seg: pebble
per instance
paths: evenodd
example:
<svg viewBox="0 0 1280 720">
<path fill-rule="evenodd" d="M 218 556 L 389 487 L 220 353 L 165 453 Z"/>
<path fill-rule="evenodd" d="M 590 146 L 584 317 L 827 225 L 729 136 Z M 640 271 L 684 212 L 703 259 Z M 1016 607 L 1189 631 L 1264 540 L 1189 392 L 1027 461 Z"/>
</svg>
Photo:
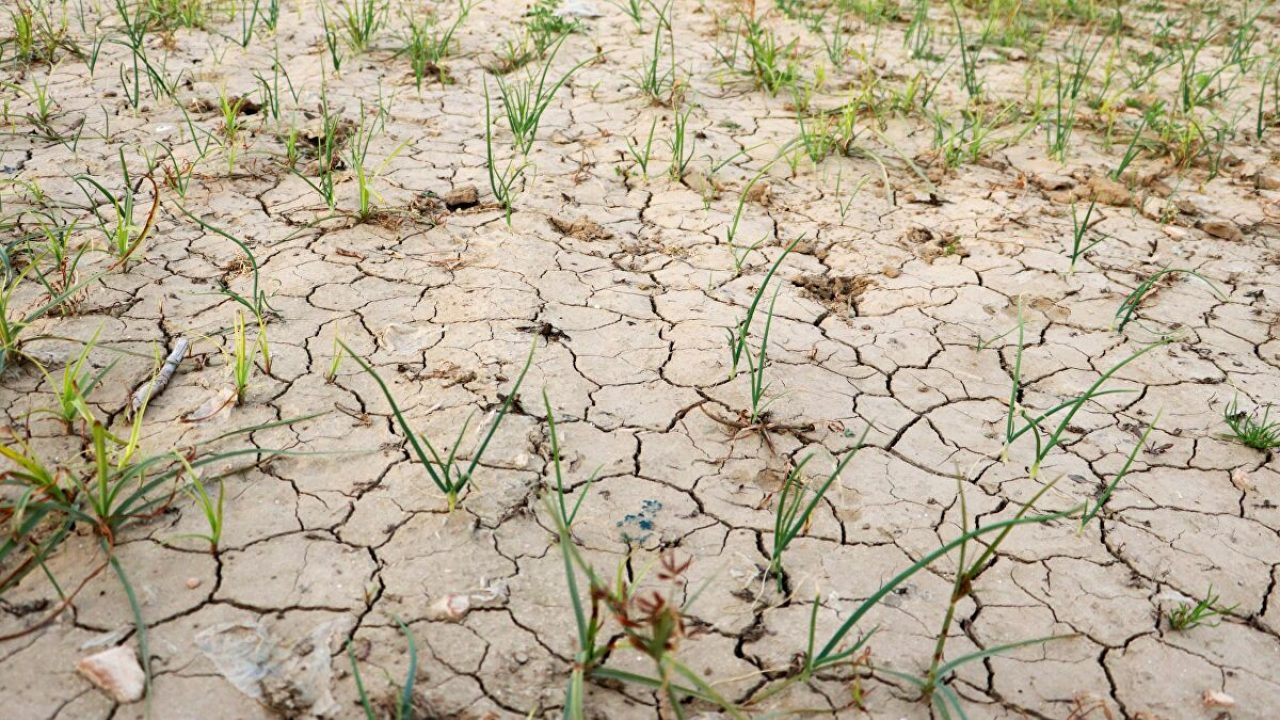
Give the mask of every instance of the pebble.
<svg viewBox="0 0 1280 720">
<path fill-rule="evenodd" d="M 133 649 L 128 646 L 119 646 L 81 659 L 76 666 L 77 671 L 117 703 L 131 703 L 142 699 L 145 688 L 145 676 Z"/>
</svg>

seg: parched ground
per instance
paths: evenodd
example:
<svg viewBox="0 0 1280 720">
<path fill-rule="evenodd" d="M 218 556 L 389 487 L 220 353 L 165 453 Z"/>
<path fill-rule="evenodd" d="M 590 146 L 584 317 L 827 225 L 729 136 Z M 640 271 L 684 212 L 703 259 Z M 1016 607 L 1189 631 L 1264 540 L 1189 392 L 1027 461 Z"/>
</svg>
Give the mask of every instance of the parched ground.
<svg viewBox="0 0 1280 720">
<path fill-rule="evenodd" d="M 332 69 L 316 4 L 283 2 L 277 33 L 261 27 L 242 49 L 240 17 L 214 11 L 204 28 L 151 32 L 146 52 L 175 83 L 178 105 L 141 82 L 141 107 L 132 109 L 121 79 L 132 61 L 111 8 L 67 7 L 72 38 L 105 37 L 94 67 L 63 48 L 55 65 L 4 58 L 6 125 L 0 149 L 11 317 L 48 299 L 21 252 L 45 213 L 72 220 L 84 291 L 25 330 L 22 351 L 0 378 L 9 449 L 41 458 L 68 492 L 93 494 L 95 452 L 78 420 L 69 428 L 48 414 L 65 367 L 96 334 L 90 365 L 110 368 L 86 410 L 127 438 L 126 404 L 180 336 L 192 351 L 145 413 L 136 461 L 275 421 L 293 421 L 202 445 L 189 455 L 251 447 L 289 452 L 232 458 L 200 468 L 210 494 L 225 487 L 224 528 L 214 554 L 186 474 L 151 491 L 156 503 L 108 536 L 84 518 L 42 563 L 0 596 L 0 694 L 7 719 L 363 717 L 349 658 L 355 657 L 378 714 L 387 712 L 410 663 L 403 623 L 416 641 L 418 717 L 558 717 L 576 649 L 572 607 L 546 489 L 554 480 L 543 390 L 554 412 L 570 501 L 586 493 L 572 537 L 596 570 L 687 604 L 674 654 L 749 716 L 952 717 L 895 674 L 927 670 L 953 589 L 954 552 L 899 586 L 858 624 L 872 635 L 861 664 L 771 693 L 806 649 L 809 617 L 816 612 L 819 642 L 884 582 L 963 531 L 962 492 L 970 527 L 1009 518 L 1050 481 L 1033 514 L 1090 503 L 1135 459 L 1096 518 L 1019 526 L 956 609 L 945 657 L 1057 636 L 963 665 L 950 683 L 971 718 L 1271 718 L 1280 715 L 1280 481 L 1273 452 L 1250 449 L 1227 433 L 1227 405 L 1249 413 L 1280 398 L 1275 244 L 1280 237 L 1275 81 L 1276 8 L 1258 7 L 1252 65 L 1226 63 L 1241 7 L 1126 4 L 1118 35 L 1107 29 L 1112 9 L 1044 2 L 1022 10 L 1032 41 L 975 41 L 993 11 L 987 2 L 960 7 L 984 87 L 981 100 L 967 97 L 950 8 L 936 3 L 927 20 L 937 58 L 912 57 L 905 41 L 914 4 L 848 3 L 841 65 L 824 49 L 836 17 L 810 24 L 756 8 L 783 41 L 798 37 L 800 91 L 770 95 L 723 60 L 749 67 L 731 2 L 674 2 L 677 98 L 656 104 L 635 85 L 654 49 L 655 12 L 647 7 L 642 30 L 609 3 L 566 3 L 566 10 L 593 10 L 554 58 L 551 80 L 581 62 L 544 114 L 509 218 L 494 202 L 486 160 L 484 89 L 497 98 L 498 49 L 522 33 L 524 5 L 493 0 L 476 7 L 457 33 L 445 74 L 416 89 L 398 35 L 406 25 L 398 7 L 370 48 Z M 463 455 L 504 400 L 533 346 L 532 369 L 455 511 L 416 461 L 374 380 L 348 357 L 328 380 L 338 338 L 380 372 L 415 429 L 446 447 L 470 415 Z M 158 166 L 155 226 L 123 267 L 106 249 L 80 174 L 122 191 L 121 150 L 137 190 L 139 227 L 155 200 L 147 163 L 165 144 L 192 174 L 185 192 Z M 367 153 L 376 211 L 360 219 L 351 162 L 339 167 L 336 212 L 312 188 L 322 85 L 332 115 L 376 130 Z M 1025 433 L 1001 462 L 1021 317 L 1025 339 L 1018 404 L 1034 414 L 1073 398 L 1146 344 L 1169 339 L 1119 370 L 1074 418 L 1033 479 L 1034 438 Z M 821 481 L 866 429 L 865 441 L 785 554 L 783 590 L 767 574 L 781 481 L 806 456 L 808 478 Z M 252 264 L 239 246 L 191 218 L 241 239 L 252 252 L 269 305 L 270 368 L 260 356 L 242 403 L 231 402 L 230 329 L 240 308 L 221 288 L 252 296 Z M 120 643 L 147 655 L 154 682 L 147 702 L 116 704 L 75 670 L 81 658 Z M 791 242 L 755 318 L 747 352 L 758 352 L 772 295 L 763 421 L 749 424 L 751 374 L 731 376 L 725 330 L 741 320 L 771 266 Z M 1106 39 L 1080 100 L 1065 160 L 1048 157 L 1055 61 Z M 1111 178 L 1147 108 L 1179 103 L 1179 64 L 1141 78 L 1142 57 L 1203 38 L 1190 81 L 1208 92 L 1192 111 L 1144 126 L 1136 161 Z M 675 710 L 642 685 L 588 681 L 587 718 L 676 717 Z M 244 107 L 239 138 L 227 140 L 218 98 L 263 98 L 278 56 L 282 110 Z M 825 129 L 854 120 L 830 156 L 815 164 L 796 143 L 799 116 Z M 1167 613 L 1214 595 L 1226 615 L 1185 631 L 1171 629 Z M 1069 271 L 1073 205 L 1081 218 L 1094 199 L 1090 249 Z M 1165 268 L 1197 270 L 1160 278 L 1122 329 L 1116 313 L 1146 278 Z M 5 548 L 5 579 L 52 530 L 47 526 Z M 8 464 L 4 538 L 18 538 L 20 484 Z M 684 177 L 668 173 L 677 115 L 688 112 Z M 496 103 L 493 144 L 500 171 L 514 151 Z M 642 654 L 619 645 L 607 665 L 652 674 Z M 127 577 L 147 630 L 142 636 L 106 547 Z M 678 581 L 658 580 L 662 555 L 690 564 Z M 41 86 L 57 104 L 42 126 L 32 93 Z M 647 178 L 626 146 L 643 147 L 654 127 Z M 304 149 L 293 173 L 286 160 L 290 127 Z M 202 161 L 192 127 L 215 146 Z M 684 712 L 731 714 L 699 701 Z"/>
</svg>

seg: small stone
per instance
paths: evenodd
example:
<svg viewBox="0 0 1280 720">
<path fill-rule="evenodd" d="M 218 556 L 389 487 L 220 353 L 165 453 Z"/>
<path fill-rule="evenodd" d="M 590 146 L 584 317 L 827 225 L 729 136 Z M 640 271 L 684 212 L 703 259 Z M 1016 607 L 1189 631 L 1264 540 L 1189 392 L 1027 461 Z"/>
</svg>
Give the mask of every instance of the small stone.
<svg viewBox="0 0 1280 720">
<path fill-rule="evenodd" d="M 132 703 L 142 699 L 145 687 L 145 676 L 133 649 L 128 646 L 118 646 L 82 659 L 77 663 L 76 670 L 117 703 Z"/>
<path fill-rule="evenodd" d="M 1098 175 L 1090 178 L 1088 183 L 1090 194 L 1097 202 L 1107 205 L 1118 206 L 1126 206 L 1132 204 L 1132 195 L 1126 186 L 1105 176 Z"/>
<path fill-rule="evenodd" d="M 1226 708 L 1233 707 L 1236 703 L 1235 699 L 1224 692 L 1206 689 L 1203 693 L 1202 698 L 1205 707 L 1222 707 Z"/>
<path fill-rule="evenodd" d="M 587 218 L 581 218 L 573 220 L 552 216 L 548 218 L 551 225 L 562 234 L 581 240 L 602 240 L 612 238 L 612 233 L 598 223 Z"/>
<path fill-rule="evenodd" d="M 759 181 L 749 187 L 746 193 L 746 197 L 747 201 L 766 206 L 769 205 L 771 198 L 771 187 L 768 182 Z"/>
<path fill-rule="evenodd" d="M 471 208 L 479 204 L 479 194 L 477 188 L 473 185 L 466 185 L 459 188 L 455 188 L 444 195 L 442 199 L 449 210 L 455 210 Z"/>
<path fill-rule="evenodd" d="M 186 587 L 189 589 L 194 589 L 198 588 L 201 584 L 201 579 L 196 577 L 189 577 L 186 581 Z"/>
<path fill-rule="evenodd" d="M 1256 177 L 1257 188 L 1265 190 L 1280 190 L 1280 174 L 1272 174 L 1259 172 Z"/>
<path fill-rule="evenodd" d="M 1209 219 L 1204 221 L 1200 225 L 1200 229 L 1212 236 L 1222 239 L 1232 241 L 1238 241 L 1243 239 L 1243 234 L 1239 227 L 1234 223 L 1230 221 L 1222 219 Z"/>
<path fill-rule="evenodd" d="M 1050 191 L 1063 190 L 1073 188 L 1076 184 L 1075 180 L 1067 176 L 1050 173 L 1037 173 L 1032 176 L 1032 181 L 1043 190 Z"/>
</svg>

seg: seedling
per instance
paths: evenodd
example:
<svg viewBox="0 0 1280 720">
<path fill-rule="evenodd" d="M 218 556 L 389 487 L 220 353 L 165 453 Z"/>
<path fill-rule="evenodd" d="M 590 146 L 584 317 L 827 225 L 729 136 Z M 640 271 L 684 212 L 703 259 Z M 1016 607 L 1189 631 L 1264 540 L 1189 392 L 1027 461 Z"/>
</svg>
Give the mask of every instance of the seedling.
<svg viewBox="0 0 1280 720">
<path fill-rule="evenodd" d="M 755 427 L 760 422 L 770 403 L 764 398 L 769 386 L 765 376 L 768 363 L 767 352 L 768 340 L 774 313 L 774 309 L 779 288 L 775 288 L 767 313 L 765 325 L 761 337 L 758 355 L 755 359 L 748 353 L 747 358 L 750 381 L 750 397 L 751 407 L 747 423 L 747 427 Z"/>
<path fill-rule="evenodd" d="M 577 20 L 561 16 L 558 12 L 561 0 L 536 0 L 527 13 L 526 27 L 538 56 L 544 55 L 549 48 L 557 47 L 567 35 L 578 31 L 580 26 Z"/>
<path fill-rule="evenodd" d="M 778 39 L 772 29 L 763 24 L 762 19 L 744 18 L 744 28 L 747 54 L 751 73 L 759 86 L 771 95 L 775 95 L 781 89 L 795 82 L 798 75 L 798 64 L 796 58 L 798 38 L 784 44 Z"/>
<path fill-rule="evenodd" d="M 769 572 L 775 579 L 779 593 L 786 593 L 783 559 L 784 552 L 793 540 L 808 529 L 814 512 L 831 486 L 862 447 L 870 427 L 864 430 L 855 447 L 840 459 L 826 479 L 814 488 L 810 488 L 804 479 L 803 470 L 814 455 L 806 455 L 788 474 L 779 493 L 776 506 Z"/>
<path fill-rule="evenodd" d="M 28 357 L 22 348 L 26 341 L 23 335 L 30 325 L 51 312 L 61 307 L 76 295 L 79 291 L 100 278 L 105 273 L 98 273 L 71 286 L 28 312 L 22 313 L 15 308 L 13 296 L 32 266 L 5 279 L 0 287 L 0 371 Z"/>
<path fill-rule="evenodd" d="M 340 153 L 342 141 L 342 124 L 339 116 L 331 111 L 328 101 L 327 93 L 322 87 L 321 98 L 321 124 L 317 139 L 316 152 L 316 170 L 317 176 L 314 181 L 295 168 L 293 173 L 319 194 L 330 211 L 335 210 L 337 202 L 336 187 L 337 181 L 336 174 L 341 161 Z"/>
<path fill-rule="evenodd" d="M 1214 283 L 1196 271 L 1185 269 L 1165 268 L 1150 275 L 1122 301 L 1115 315 L 1115 328 L 1117 332 L 1122 332 L 1127 325 L 1135 319 L 1143 301 L 1162 279 L 1180 274 L 1197 279 L 1206 284 L 1214 296 L 1221 300 L 1226 300 L 1224 296 Z"/>
<path fill-rule="evenodd" d="M 515 401 L 524 378 L 532 363 L 534 354 L 532 348 L 516 380 L 472 454 L 470 462 L 464 465 L 457 456 L 470 422 L 470 416 L 463 424 L 448 451 L 448 455 L 442 457 L 430 440 L 414 431 L 409 425 L 388 386 L 368 362 L 353 352 L 342 340 L 337 340 L 338 345 L 376 382 L 383 393 L 402 432 L 408 441 L 418 461 L 423 467 L 434 484 L 445 494 L 450 513 L 456 508 L 459 497 L 467 488 L 490 442 Z"/>
<path fill-rule="evenodd" d="M 485 100 L 485 123 L 486 163 L 491 189 L 495 199 L 504 212 L 509 227 L 517 190 L 526 171 L 532 165 L 523 156 L 518 163 L 515 155 L 507 161 L 505 169 L 499 169 L 493 146 L 493 123 L 491 115 L 491 106 L 486 79 L 484 84 Z"/>
<path fill-rule="evenodd" d="M 574 72 L 590 61 L 590 57 L 571 68 L 548 87 L 547 77 L 555 57 L 564 41 L 563 37 L 552 48 L 539 73 L 535 76 L 531 73 L 524 79 L 510 84 L 498 76 L 497 81 L 505 115 L 516 145 L 526 157 L 530 151 L 542 117 L 557 92 Z"/>
<path fill-rule="evenodd" d="M 1223 607 L 1219 604 L 1220 598 L 1210 585 L 1204 599 L 1193 603 L 1181 603 L 1166 612 L 1166 620 L 1171 630 L 1180 632 L 1189 630 L 1202 625 L 1209 627 L 1215 627 L 1221 623 L 1221 619 L 1215 619 L 1229 616 L 1239 605 Z"/>
<path fill-rule="evenodd" d="M 413 691 L 417 675 L 418 658 L 415 639 L 410 629 L 396 617 L 396 622 L 407 642 L 408 654 L 408 666 L 405 679 L 401 685 L 393 710 L 393 720 L 411 720 L 414 716 Z M 366 720 L 378 720 L 384 716 L 376 713 L 364 686 L 353 644 L 349 641 L 346 649 L 358 695 Z"/>
<path fill-rule="evenodd" d="M 981 50 L 981 45 L 971 48 L 966 36 L 963 23 L 955 0 L 948 0 L 954 20 L 958 39 L 958 45 L 963 74 L 962 76 L 963 84 L 971 102 L 976 103 L 982 98 L 984 86 L 984 80 L 979 77 L 977 69 L 977 60 Z"/>
<path fill-rule="evenodd" d="M 1269 451 L 1280 447 L 1280 421 L 1269 421 L 1271 406 L 1266 406 L 1260 417 L 1256 408 L 1253 412 L 1245 412 L 1239 409 L 1237 396 L 1224 410 L 1223 417 L 1234 438 L 1248 447 L 1264 451 Z"/>
<path fill-rule="evenodd" d="M 1081 533 L 1087 525 L 1103 508 L 1120 483 L 1130 470 L 1140 449 L 1144 448 L 1150 434 L 1159 420 L 1161 414 L 1157 413 L 1156 417 L 1150 422 L 1127 457 L 1125 462 L 1112 480 L 1097 497 L 1091 509 L 1087 500 L 1085 501 L 1079 529 Z"/>
<path fill-rule="evenodd" d="M 637 31 L 643 32 L 643 8 L 641 0 L 606 0 L 612 5 L 616 7 L 635 23 Z"/>
<path fill-rule="evenodd" d="M 927 554 L 883 584 L 878 590 L 862 602 L 844 620 L 821 647 L 817 646 L 817 614 L 820 604 L 815 601 L 810 617 L 807 646 L 803 654 L 799 674 L 759 694 L 771 694 L 787 684 L 797 680 L 806 681 L 823 669 L 855 661 L 873 635 L 874 630 L 859 637 L 850 644 L 846 642 L 862 618 L 898 587 L 941 558 L 983 536 L 995 533 L 1000 534 L 972 564 L 960 563 L 961 571 L 957 577 L 971 580 L 988 567 L 999 545 L 1012 529 L 1020 525 L 1048 523 L 1078 512 L 1079 508 L 1039 515 L 1028 515 L 1029 503 L 1013 518 L 966 530 L 962 535 Z M 955 669 L 966 664 L 1007 650 L 1043 640 L 1031 640 L 990 648 L 946 662 L 937 661 L 932 664 L 927 678 L 923 679 L 884 668 L 876 670 L 910 681 L 920 689 L 924 697 L 931 701 L 940 695 L 944 708 L 949 702 L 953 708 L 959 708 L 958 701 L 946 683 Z M 956 717 L 964 717 L 962 709 Z"/>
<path fill-rule="evenodd" d="M 1076 51 L 1068 60 L 1068 73 L 1064 78 L 1063 63 L 1059 60 L 1055 65 L 1055 93 L 1056 103 L 1053 109 L 1052 123 L 1048 127 L 1049 156 L 1065 162 L 1068 143 L 1076 123 L 1077 107 L 1082 89 L 1088 78 L 1089 73 L 1104 43 L 1090 37 L 1077 47 Z M 1094 48 L 1092 54 L 1087 54 L 1087 49 L 1091 44 Z"/>
<path fill-rule="evenodd" d="M 232 376 L 235 392 L 235 401 L 237 405 L 243 402 L 253 371 L 259 346 L 257 342 L 249 343 L 247 339 L 246 323 L 242 312 L 237 311 L 236 318 L 232 329 L 231 346 L 228 354 L 231 361 Z"/>
<path fill-rule="evenodd" d="M 78 356 L 64 367 L 60 382 L 56 382 L 43 366 L 38 367 L 54 391 L 55 407 L 41 412 L 52 415 L 62 422 L 69 432 L 77 418 L 88 425 L 95 421 L 94 413 L 88 404 L 89 397 L 98 386 L 106 375 L 115 366 L 115 360 L 94 373 L 86 366 L 90 353 L 95 346 L 101 330 L 100 328 L 84 346 Z"/>
<path fill-rule="evenodd" d="M 929 669 L 922 679 L 899 673 L 891 673 L 896 677 L 908 679 L 919 688 L 921 699 L 927 703 L 938 707 L 944 717 L 949 717 L 948 704 L 956 710 L 958 717 L 965 717 L 957 696 L 947 685 L 955 669 L 974 661 L 1030 644 L 1040 644 L 1056 638 L 1046 637 L 1011 643 L 988 648 L 946 662 L 945 650 L 956 615 L 957 607 L 962 600 L 972 595 L 975 581 L 994 563 L 999 548 L 1015 525 L 1008 525 L 986 546 L 972 563 L 968 562 L 970 536 L 970 521 L 962 482 L 958 481 L 962 536 L 957 561 L 958 570 L 953 581 L 952 591 L 936 641 Z M 1012 521 L 1023 521 L 1038 500 L 1055 484 L 1050 481 L 1020 507 Z M 1053 515 L 1029 518 L 1046 522 Z"/>
<path fill-rule="evenodd" d="M 1097 245 L 1111 236 L 1099 233 L 1099 238 L 1089 241 L 1085 241 L 1090 228 L 1090 223 L 1096 207 L 1096 198 L 1090 202 L 1083 218 L 1079 217 L 1076 204 L 1071 204 L 1072 234 L 1072 244 L 1069 252 L 1070 262 L 1068 274 L 1074 273 L 1077 262 L 1082 256 Z"/>
<path fill-rule="evenodd" d="M 389 11 L 386 0 L 337 0 L 341 11 L 340 16 L 341 27 L 345 31 L 349 46 L 357 53 L 368 50 L 385 23 Z"/>
<path fill-rule="evenodd" d="M 744 353 L 747 347 L 747 338 L 752 320 L 762 297 L 772 277 L 788 254 L 796 247 L 801 239 L 797 238 L 785 247 L 783 251 L 770 267 L 761 282 L 760 286 L 755 294 L 746 314 L 733 329 L 726 329 L 728 336 L 731 364 L 729 379 L 735 378 Z"/>
<path fill-rule="evenodd" d="M 1013 442 L 1030 432 L 1035 442 L 1035 455 L 1028 474 L 1032 480 L 1037 478 L 1043 462 L 1048 456 L 1063 440 L 1073 418 L 1087 403 L 1101 396 L 1130 391 L 1121 389 L 1109 390 L 1102 389 L 1106 382 L 1122 368 L 1154 349 L 1167 344 L 1168 340 L 1164 339 L 1148 345 L 1130 354 L 1104 373 L 1078 397 L 1066 400 L 1033 417 L 1021 403 L 1021 372 L 1024 344 L 1025 324 L 1020 303 L 1018 313 L 1018 340 L 1016 345 L 1012 375 L 1013 381 L 1007 409 L 1004 447 L 1001 456 L 1002 461 L 1007 460 L 1009 449 Z M 1067 411 L 1053 429 L 1043 427 L 1044 423 L 1063 410 Z M 1016 427 L 1017 417 L 1023 421 L 1022 427 Z"/>
<path fill-rule="evenodd" d="M 178 456 L 186 472 L 190 482 L 182 489 L 196 505 L 205 519 L 209 529 L 207 534 L 188 534 L 180 535 L 173 539 L 191 538 L 208 542 L 210 554 L 216 557 L 224 526 L 224 512 L 225 486 L 221 477 L 217 479 L 217 494 L 216 499 L 210 496 L 203 480 L 195 469 L 190 466 L 186 459 Z"/>
<path fill-rule="evenodd" d="M 416 88 L 420 93 L 425 78 L 435 77 L 444 82 L 448 80 L 447 70 L 441 65 L 451 51 L 454 36 L 465 22 L 477 0 L 458 0 L 458 8 L 451 24 L 441 29 L 435 17 L 430 17 L 420 20 L 408 19 L 408 35 L 404 47 L 396 53 L 408 56 L 414 76 Z"/>
<path fill-rule="evenodd" d="M 122 176 L 122 188 L 119 194 L 113 192 L 93 177 L 86 175 L 76 175 L 74 179 L 87 199 L 111 250 L 117 256 L 116 267 L 125 267 L 130 258 L 143 244 L 153 229 L 160 203 L 160 196 L 157 184 L 151 176 L 143 176 L 134 183 L 127 166 L 123 146 L 119 151 L 119 160 Z M 153 195 L 150 209 L 140 226 L 136 214 L 139 188 L 144 179 L 150 183 Z M 103 217 L 98 203 L 86 185 L 98 192 L 112 208 L 112 216 L 108 219 Z"/>
<path fill-rule="evenodd" d="M 648 168 L 652 152 L 653 141 L 655 136 L 657 117 L 655 116 L 652 121 L 643 148 L 634 143 L 630 137 L 626 139 L 627 151 L 640 169 L 643 177 L 647 179 L 649 174 Z"/>
<path fill-rule="evenodd" d="M 676 112 L 674 116 L 674 125 L 672 138 L 667 141 L 671 156 L 668 172 L 670 178 L 674 181 L 679 182 L 683 180 L 694 155 L 696 143 L 687 131 L 687 122 L 693 108 L 689 108 L 682 112 Z"/>
<path fill-rule="evenodd" d="M 671 0 L 660 7 L 651 0 L 646 0 L 657 14 L 651 51 L 644 56 L 641 67 L 641 73 L 632 80 L 642 91 L 656 103 L 669 104 L 674 101 L 679 83 L 677 77 L 674 34 L 671 22 Z M 664 43 L 663 36 L 666 32 L 666 50 L 668 61 L 663 63 Z"/>
</svg>

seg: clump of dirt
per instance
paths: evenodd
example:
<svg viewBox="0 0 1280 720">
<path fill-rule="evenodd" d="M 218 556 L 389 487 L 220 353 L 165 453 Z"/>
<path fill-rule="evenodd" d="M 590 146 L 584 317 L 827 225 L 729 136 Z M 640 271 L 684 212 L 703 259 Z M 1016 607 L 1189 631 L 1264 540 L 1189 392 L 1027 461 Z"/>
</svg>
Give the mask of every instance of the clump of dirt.
<svg viewBox="0 0 1280 720">
<path fill-rule="evenodd" d="M 930 264 L 939 258 L 953 256 L 964 258 L 970 256 L 970 251 L 962 245 L 955 234 L 937 231 L 920 225 L 915 225 L 908 228 L 904 233 L 902 237 L 904 243 L 916 256 Z"/>
<path fill-rule="evenodd" d="M 552 215 L 548 219 L 549 223 L 562 234 L 580 240 L 601 240 L 613 238 L 613 233 L 598 223 L 588 218 L 567 219 Z"/>
<path fill-rule="evenodd" d="M 794 279 L 795 284 L 812 298 L 833 310 L 843 310 L 852 306 L 858 297 L 876 284 L 874 279 L 862 276 L 832 276 L 824 273 L 801 275 Z"/>
</svg>

